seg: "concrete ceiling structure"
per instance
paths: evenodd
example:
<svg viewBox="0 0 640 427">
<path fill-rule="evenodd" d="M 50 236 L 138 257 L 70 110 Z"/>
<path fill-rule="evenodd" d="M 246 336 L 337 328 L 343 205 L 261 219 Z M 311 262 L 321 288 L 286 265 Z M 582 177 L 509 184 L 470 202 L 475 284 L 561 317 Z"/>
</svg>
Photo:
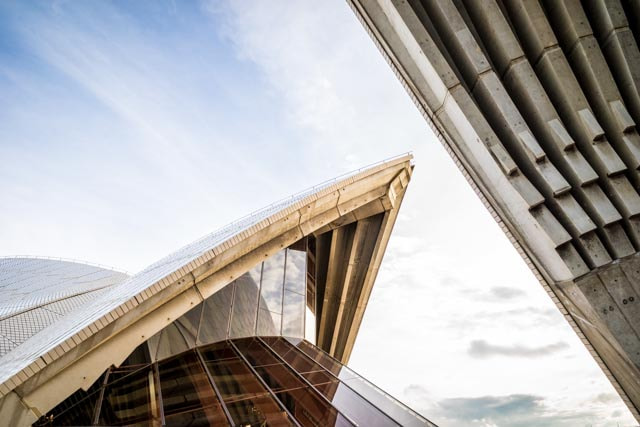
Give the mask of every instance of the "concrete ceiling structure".
<svg viewBox="0 0 640 427">
<path fill-rule="evenodd" d="M 0 425 L 29 425 L 76 390 L 89 388 L 109 366 L 118 366 L 141 344 L 196 306 L 268 258 L 306 237 L 315 242 L 317 305 L 316 321 L 318 346 L 345 364 L 348 360 L 391 232 L 413 169 L 412 156 L 407 154 L 367 167 L 312 188 L 252 214 L 179 250 L 132 276 L 96 267 L 62 261 L 32 260 L 17 258 L 2 260 L 0 267 L 7 267 L 0 275 L 0 323 L 25 313 L 40 320 L 40 326 L 11 346 L 0 359 Z M 63 301 L 72 302 L 78 299 L 78 304 L 69 304 L 66 311 L 50 317 L 50 305 Z"/>
<path fill-rule="evenodd" d="M 349 0 L 350 4 L 423 115 L 439 137 L 451 157 L 615 387 L 635 417 L 640 420 L 640 140 L 636 125 L 640 120 L 640 2 L 613 0 L 445 0 Z"/>
</svg>

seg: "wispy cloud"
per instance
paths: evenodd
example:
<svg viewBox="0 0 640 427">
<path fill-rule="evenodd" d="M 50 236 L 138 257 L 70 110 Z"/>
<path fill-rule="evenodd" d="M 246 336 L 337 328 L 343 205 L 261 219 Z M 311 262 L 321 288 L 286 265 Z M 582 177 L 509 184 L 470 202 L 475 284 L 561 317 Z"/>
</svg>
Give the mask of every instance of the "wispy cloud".
<svg viewBox="0 0 640 427">
<path fill-rule="evenodd" d="M 498 300 L 509 300 L 517 298 L 527 294 L 521 289 L 510 287 L 501 286 L 492 287 L 489 291 L 489 296 Z"/>
<path fill-rule="evenodd" d="M 569 348 L 568 344 L 564 342 L 559 342 L 536 347 L 517 344 L 513 345 L 499 345 L 491 344 L 484 340 L 473 340 L 470 344 L 468 351 L 469 355 L 475 358 L 486 358 L 494 356 L 500 356 L 526 358 L 536 358 L 551 355 L 563 350 Z"/>
<path fill-rule="evenodd" d="M 546 405 L 543 397 L 524 394 L 513 394 L 504 396 L 486 396 L 471 398 L 449 398 L 438 402 L 441 413 L 451 426 L 480 426 L 491 427 L 495 426 L 508 427 L 538 427 L 571 426 L 582 423 L 589 419 L 597 419 L 597 415 L 586 411 L 578 411 L 571 413 L 553 410 Z"/>
</svg>

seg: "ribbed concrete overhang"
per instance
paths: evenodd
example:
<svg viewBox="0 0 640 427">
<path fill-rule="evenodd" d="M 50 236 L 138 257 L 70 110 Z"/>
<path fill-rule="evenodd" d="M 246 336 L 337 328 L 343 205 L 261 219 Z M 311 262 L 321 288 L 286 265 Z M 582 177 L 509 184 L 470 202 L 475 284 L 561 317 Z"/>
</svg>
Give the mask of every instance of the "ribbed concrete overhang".
<svg viewBox="0 0 640 427">
<path fill-rule="evenodd" d="M 638 9 L 636 2 L 605 1 L 471 0 L 349 0 L 351 6 L 455 162 L 612 383 L 636 418 L 640 419 L 640 276 L 638 269 L 640 242 L 640 137 L 637 131 L 640 76 Z"/>
<path fill-rule="evenodd" d="M 321 347 L 344 362 L 348 360 L 378 270 L 413 168 L 411 155 L 404 155 L 361 170 L 344 178 L 319 186 L 291 199 L 279 203 L 180 250 L 120 284 L 98 304 L 102 312 L 94 313 L 93 307 L 84 307 L 85 311 L 73 312 L 65 318 L 68 323 L 54 324 L 33 336 L 2 359 L 0 394 L 0 414 L 8 415 L 0 419 L 0 425 L 22 425 L 31 423 L 77 389 L 89 387 L 106 368 L 112 365 L 118 366 L 139 345 L 189 310 L 262 261 L 307 236 L 314 236 L 316 241 L 327 241 L 339 251 L 321 248 L 317 253 L 327 257 L 331 274 L 319 297 L 323 302 L 323 309 L 318 314 L 318 334 L 323 336 Z"/>
</svg>

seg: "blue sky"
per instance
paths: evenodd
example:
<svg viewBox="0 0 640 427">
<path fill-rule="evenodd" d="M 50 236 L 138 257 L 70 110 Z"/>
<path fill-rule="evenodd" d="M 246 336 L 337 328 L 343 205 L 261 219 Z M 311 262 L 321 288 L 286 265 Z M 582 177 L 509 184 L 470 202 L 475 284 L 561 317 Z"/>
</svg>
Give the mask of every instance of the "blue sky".
<svg viewBox="0 0 640 427">
<path fill-rule="evenodd" d="M 442 426 L 599 426 L 636 425 L 596 365 L 460 175 L 345 2 L 336 0 L 324 2 L 0 2 L 0 193 L 0 255 L 52 255 L 98 262 L 135 272 L 181 246 L 261 206 L 339 174 L 406 151 L 414 151 L 417 166 L 368 307 L 350 365 Z"/>
</svg>

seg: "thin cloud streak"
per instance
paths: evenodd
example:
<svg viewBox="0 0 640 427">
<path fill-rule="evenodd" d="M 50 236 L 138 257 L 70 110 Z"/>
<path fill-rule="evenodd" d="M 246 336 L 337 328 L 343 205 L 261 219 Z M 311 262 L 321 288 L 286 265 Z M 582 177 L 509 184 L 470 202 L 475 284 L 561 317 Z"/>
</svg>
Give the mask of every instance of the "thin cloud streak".
<svg viewBox="0 0 640 427">
<path fill-rule="evenodd" d="M 473 340 L 470 344 L 468 352 L 471 357 L 478 358 L 486 358 L 494 356 L 500 356 L 524 358 L 534 358 L 548 356 L 569 348 L 568 344 L 564 342 L 559 342 L 537 347 L 531 347 L 518 344 L 508 346 L 491 344 L 484 340 Z"/>
</svg>

